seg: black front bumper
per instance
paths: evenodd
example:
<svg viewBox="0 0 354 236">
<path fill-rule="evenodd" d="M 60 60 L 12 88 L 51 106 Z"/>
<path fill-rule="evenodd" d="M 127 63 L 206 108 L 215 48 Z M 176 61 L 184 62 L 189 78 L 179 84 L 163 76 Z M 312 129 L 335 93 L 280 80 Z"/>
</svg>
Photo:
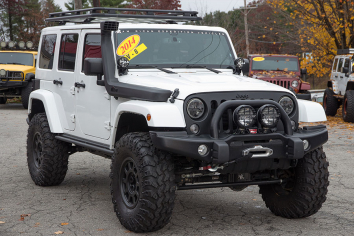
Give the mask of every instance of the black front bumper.
<svg viewBox="0 0 354 236">
<path fill-rule="evenodd" d="M 260 159 L 268 158 L 275 159 L 299 159 L 303 157 L 305 153 L 309 152 L 324 144 L 328 139 L 328 131 L 324 125 L 318 125 L 320 126 L 306 127 L 290 135 L 278 133 L 262 134 L 231 135 L 225 138 L 215 139 L 207 135 L 203 136 L 188 135 L 187 132 L 182 131 L 176 132 L 159 132 L 151 131 L 150 133 L 153 143 L 156 148 L 178 154 L 210 163 L 221 164 L 232 161 L 255 159 L 259 157 L 252 157 L 255 153 L 250 152 L 245 156 L 245 150 L 254 148 L 256 146 L 261 146 L 272 150 L 272 154 L 267 157 L 260 157 Z M 204 156 L 198 155 L 198 147 L 203 144 L 208 147 L 209 152 Z M 309 148 L 304 150 L 303 140 L 309 141 Z"/>
<path fill-rule="evenodd" d="M 10 80 L 6 81 L 2 81 L 0 78 L 0 88 L 13 88 L 26 87 L 28 83 L 27 81 L 12 81 Z"/>
<path fill-rule="evenodd" d="M 298 93 L 299 94 L 295 94 L 298 99 L 307 100 L 311 101 L 311 94 L 307 93 L 302 94 Z"/>
</svg>

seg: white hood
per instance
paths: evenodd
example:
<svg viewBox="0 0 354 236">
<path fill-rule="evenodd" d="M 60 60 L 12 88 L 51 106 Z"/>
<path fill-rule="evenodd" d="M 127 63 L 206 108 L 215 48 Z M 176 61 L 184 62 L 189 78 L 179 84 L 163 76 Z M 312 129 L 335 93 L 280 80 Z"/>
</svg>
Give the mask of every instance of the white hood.
<svg viewBox="0 0 354 236">
<path fill-rule="evenodd" d="M 243 76 L 235 75 L 228 71 L 218 74 L 204 70 L 204 69 L 197 71 L 193 69 L 185 70 L 182 72 L 174 70 L 178 74 L 169 74 L 161 71 L 140 69 L 138 70 L 130 70 L 127 75 L 118 77 L 120 82 L 151 87 L 155 87 L 174 91 L 174 89 L 178 88 L 180 93 L 177 98 L 183 100 L 191 94 L 205 92 L 216 92 L 221 91 L 225 92 L 232 91 L 279 91 L 291 93 L 290 91 L 283 87 L 260 80 Z"/>
</svg>

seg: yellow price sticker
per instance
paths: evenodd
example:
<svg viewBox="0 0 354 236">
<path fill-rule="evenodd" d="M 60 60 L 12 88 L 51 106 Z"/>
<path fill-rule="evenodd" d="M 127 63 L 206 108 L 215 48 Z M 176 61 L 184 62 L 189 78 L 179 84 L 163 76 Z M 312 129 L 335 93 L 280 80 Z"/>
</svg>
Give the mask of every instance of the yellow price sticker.
<svg viewBox="0 0 354 236">
<path fill-rule="evenodd" d="M 138 55 L 147 49 L 146 45 L 143 43 L 141 44 L 132 51 L 126 55 L 124 56 L 129 60 L 131 60 Z"/>
<path fill-rule="evenodd" d="M 121 42 L 117 49 L 117 55 L 120 56 L 124 56 L 126 55 L 136 48 L 140 42 L 140 36 L 138 35 L 132 35 L 128 37 Z"/>
<path fill-rule="evenodd" d="M 255 57 L 254 56 L 253 61 L 258 61 L 256 62 L 263 61 L 266 59 L 264 57 Z"/>
</svg>

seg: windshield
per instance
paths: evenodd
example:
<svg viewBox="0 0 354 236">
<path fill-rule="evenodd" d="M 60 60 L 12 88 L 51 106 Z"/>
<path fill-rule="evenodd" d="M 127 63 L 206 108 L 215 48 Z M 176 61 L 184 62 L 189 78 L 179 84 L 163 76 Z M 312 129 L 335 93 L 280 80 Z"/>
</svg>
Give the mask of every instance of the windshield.
<svg viewBox="0 0 354 236">
<path fill-rule="evenodd" d="M 0 64 L 11 64 L 22 65 L 33 66 L 33 55 L 29 53 L 23 53 L 5 52 L 0 52 Z"/>
<path fill-rule="evenodd" d="M 184 30 L 152 29 L 133 29 L 129 30 L 120 30 L 115 36 L 115 41 L 118 57 L 126 56 L 130 61 L 129 66 L 143 66 L 174 67 L 194 67 L 203 66 L 217 68 L 227 68 L 234 65 L 234 58 L 229 41 L 225 33 L 219 32 L 204 31 Z"/>
<path fill-rule="evenodd" d="M 252 60 L 252 70 L 257 70 L 278 71 L 295 71 L 297 72 L 299 70 L 298 65 L 298 60 L 297 58 L 289 57 L 290 58 L 284 57 L 277 57 L 273 56 L 269 57 L 263 57 L 259 56 L 261 57 L 253 57 Z"/>
</svg>

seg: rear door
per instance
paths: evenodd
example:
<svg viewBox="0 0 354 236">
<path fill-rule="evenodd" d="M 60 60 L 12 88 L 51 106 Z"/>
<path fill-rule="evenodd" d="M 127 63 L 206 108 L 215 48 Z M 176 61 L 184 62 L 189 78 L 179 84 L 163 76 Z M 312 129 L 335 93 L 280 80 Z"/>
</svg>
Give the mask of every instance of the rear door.
<svg viewBox="0 0 354 236">
<path fill-rule="evenodd" d="M 76 103 L 76 110 L 77 118 L 81 131 L 85 135 L 103 139 L 109 139 L 111 131 L 110 118 L 111 114 L 110 107 L 110 101 L 111 97 L 107 92 L 104 86 L 97 85 L 97 76 L 86 76 L 83 72 L 84 58 L 101 58 L 101 41 L 100 30 L 89 30 L 82 30 L 80 38 L 82 40 L 80 44 L 79 55 L 81 65 L 78 76 L 76 78 L 76 83 L 80 84 L 80 88 L 77 88 Z"/>
</svg>

